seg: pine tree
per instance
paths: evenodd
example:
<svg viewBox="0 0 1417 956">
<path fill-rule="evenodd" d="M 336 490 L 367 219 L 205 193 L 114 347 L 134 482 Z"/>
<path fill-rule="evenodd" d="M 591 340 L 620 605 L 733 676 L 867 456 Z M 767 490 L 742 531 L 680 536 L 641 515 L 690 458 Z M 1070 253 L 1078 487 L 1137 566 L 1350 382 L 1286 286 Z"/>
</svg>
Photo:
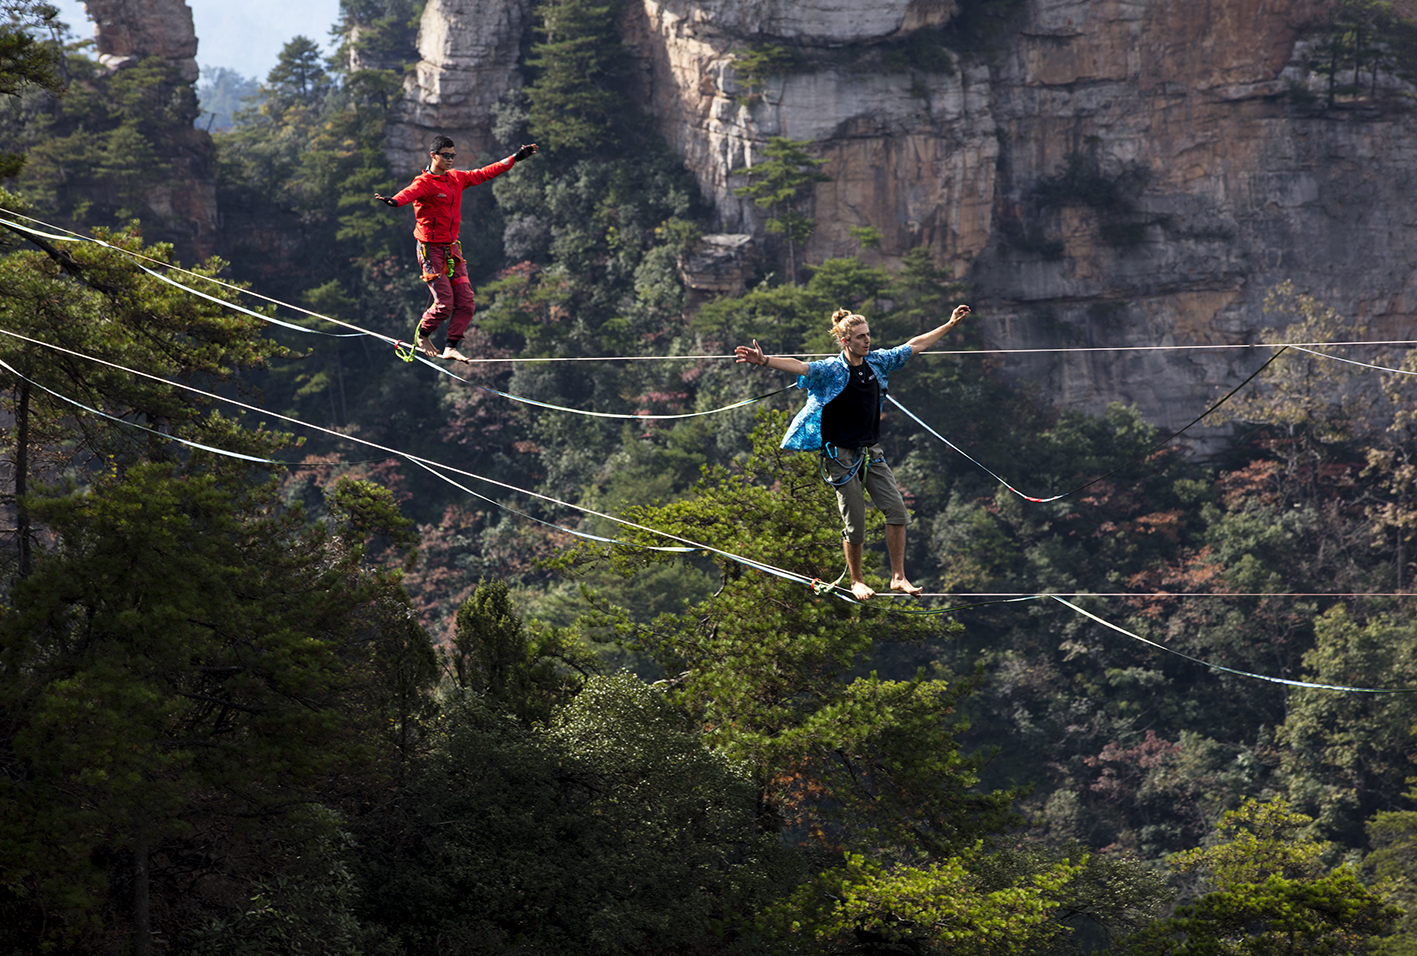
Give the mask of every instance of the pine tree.
<svg viewBox="0 0 1417 956">
<path fill-rule="evenodd" d="M 330 82 L 323 65 L 323 57 L 318 46 L 311 40 L 302 36 L 297 36 L 285 44 L 278 58 L 277 65 L 267 74 L 266 86 L 283 100 L 292 105 L 314 107 L 320 103 L 330 88 Z"/>
<path fill-rule="evenodd" d="M 534 44 L 527 62 L 535 76 L 528 89 L 529 103 L 528 127 L 530 134 L 548 153 L 593 154 L 622 143 L 622 122 L 633 111 L 622 89 L 628 56 L 614 29 L 619 0 L 601 3 L 590 0 L 546 0 L 536 10 L 541 23 L 537 31 L 543 38 Z"/>
<path fill-rule="evenodd" d="M 807 241 L 815 229 L 815 221 L 801 210 L 807 198 L 806 192 L 813 183 L 830 181 L 830 177 L 818 171 L 828 160 L 811 156 L 806 150 L 811 141 L 796 141 L 780 136 L 772 136 L 763 148 L 764 159 L 750 166 L 732 171 L 731 176 L 746 176 L 748 183 L 734 190 L 735 196 L 751 198 L 756 206 L 772 213 L 765 226 L 769 232 L 783 234 L 788 244 L 788 281 L 795 283 L 797 271 L 795 253 L 797 246 Z"/>
<path fill-rule="evenodd" d="M 0 22 L 0 94 L 13 100 L 30 88 L 37 87 L 55 95 L 63 94 L 66 84 L 61 71 L 62 51 L 57 34 L 62 25 L 56 20 L 59 11 L 51 5 L 37 0 L 7 0 L 0 9 L 3 18 Z M 0 152 L 0 179 L 12 178 L 20 172 L 26 160 L 22 152 Z M 43 36 L 46 31 L 51 35 L 48 39 Z"/>
</svg>

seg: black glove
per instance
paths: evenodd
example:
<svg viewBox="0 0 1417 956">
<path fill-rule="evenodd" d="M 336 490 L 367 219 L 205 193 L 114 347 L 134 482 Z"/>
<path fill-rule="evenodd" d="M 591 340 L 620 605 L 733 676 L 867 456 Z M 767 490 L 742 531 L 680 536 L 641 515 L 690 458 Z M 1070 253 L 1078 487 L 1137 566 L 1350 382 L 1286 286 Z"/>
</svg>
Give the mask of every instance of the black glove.
<svg viewBox="0 0 1417 956">
<path fill-rule="evenodd" d="M 393 198 L 389 197 L 385 197 L 377 194 L 373 197 L 391 207 L 397 207 L 398 205 L 397 201 Z"/>
<path fill-rule="evenodd" d="M 519 162 L 527 158 L 539 150 L 536 144 L 530 144 L 528 145 L 522 145 L 519 150 L 514 153 L 512 158 L 516 161 Z"/>
</svg>

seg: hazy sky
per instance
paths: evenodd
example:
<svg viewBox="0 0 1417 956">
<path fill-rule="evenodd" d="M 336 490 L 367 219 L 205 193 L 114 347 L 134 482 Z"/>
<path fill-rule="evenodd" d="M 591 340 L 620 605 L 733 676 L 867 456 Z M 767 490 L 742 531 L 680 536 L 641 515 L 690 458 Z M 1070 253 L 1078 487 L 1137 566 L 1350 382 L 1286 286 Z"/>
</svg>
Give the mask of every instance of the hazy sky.
<svg viewBox="0 0 1417 956">
<path fill-rule="evenodd" d="M 251 78 L 262 80 L 274 65 L 284 44 L 297 35 L 304 35 L 322 46 L 327 52 L 330 48 L 329 30 L 339 15 L 339 0 L 186 0 L 192 11 L 199 44 L 196 59 L 201 67 L 227 67 Z M 81 0 L 50 0 L 61 10 L 60 19 L 68 23 L 76 36 L 87 39 L 93 35 L 93 23 L 86 18 Z"/>
</svg>

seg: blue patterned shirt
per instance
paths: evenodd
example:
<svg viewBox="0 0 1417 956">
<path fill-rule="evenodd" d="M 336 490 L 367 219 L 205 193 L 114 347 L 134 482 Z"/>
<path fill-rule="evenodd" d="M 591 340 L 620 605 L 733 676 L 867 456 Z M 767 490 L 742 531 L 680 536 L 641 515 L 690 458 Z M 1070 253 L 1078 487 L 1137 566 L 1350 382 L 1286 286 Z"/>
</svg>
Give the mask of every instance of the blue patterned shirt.
<svg viewBox="0 0 1417 956">
<path fill-rule="evenodd" d="M 822 447 L 821 422 L 823 408 L 844 390 L 849 378 L 850 368 L 843 353 L 835 357 L 808 363 L 808 374 L 798 377 L 796 385 L 809 391 L 807 405 L 794 417 L 780 447 L 790 450 L 816 451 Z M 908 343 L 889 350 L 872 350 L 864 357 L 879 378 L 881 400 L 883 404 L 888 388 L 887 373 L 903 366 L 914 354 Z"/>
</svg>

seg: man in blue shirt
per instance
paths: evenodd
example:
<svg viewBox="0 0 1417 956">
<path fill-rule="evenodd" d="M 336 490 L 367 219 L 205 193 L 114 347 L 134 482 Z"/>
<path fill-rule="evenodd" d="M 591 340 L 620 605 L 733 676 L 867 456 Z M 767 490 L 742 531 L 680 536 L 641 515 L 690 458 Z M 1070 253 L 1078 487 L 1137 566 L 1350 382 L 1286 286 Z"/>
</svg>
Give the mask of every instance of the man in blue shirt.
<svg viewBox="0 0 1417 956">
<path fill-rule="evenodd" d="M 880 411 L 888 388 L 888 374 L 904 365 L 914 354 L 928 349 L 972 311 L 967 305 L 959 305 L 945 324 L 916 336 L 898 348 L 872 352 L 869 325 L 864 317 L 840 308 L 833 316 L 832 332 L 842 345 L 842 353 L 834 358 L 808 363 L 789 357 L 765 355 L 755 339 L 751 347 L 737 346 L 736 362 L 772 367 L 798 376 L 797 386 L 808 390 L 808 403 L 792 421 L 782 443 L 782 448 L 822 452 L 824 477 L 835 489 L 844 524 L 843 547 L 854 597 L 864 602 L 876 593 L 865 583 L 862 568 L 865 508 L 864 491 L 886 516 L 886 539 L 891 568 L 890 589 L 916 595 L 923 589 L 910 583 L 904 572 L 905 528 L 909 518 L 898 486 L 878 443 Z"/>
</svg>

